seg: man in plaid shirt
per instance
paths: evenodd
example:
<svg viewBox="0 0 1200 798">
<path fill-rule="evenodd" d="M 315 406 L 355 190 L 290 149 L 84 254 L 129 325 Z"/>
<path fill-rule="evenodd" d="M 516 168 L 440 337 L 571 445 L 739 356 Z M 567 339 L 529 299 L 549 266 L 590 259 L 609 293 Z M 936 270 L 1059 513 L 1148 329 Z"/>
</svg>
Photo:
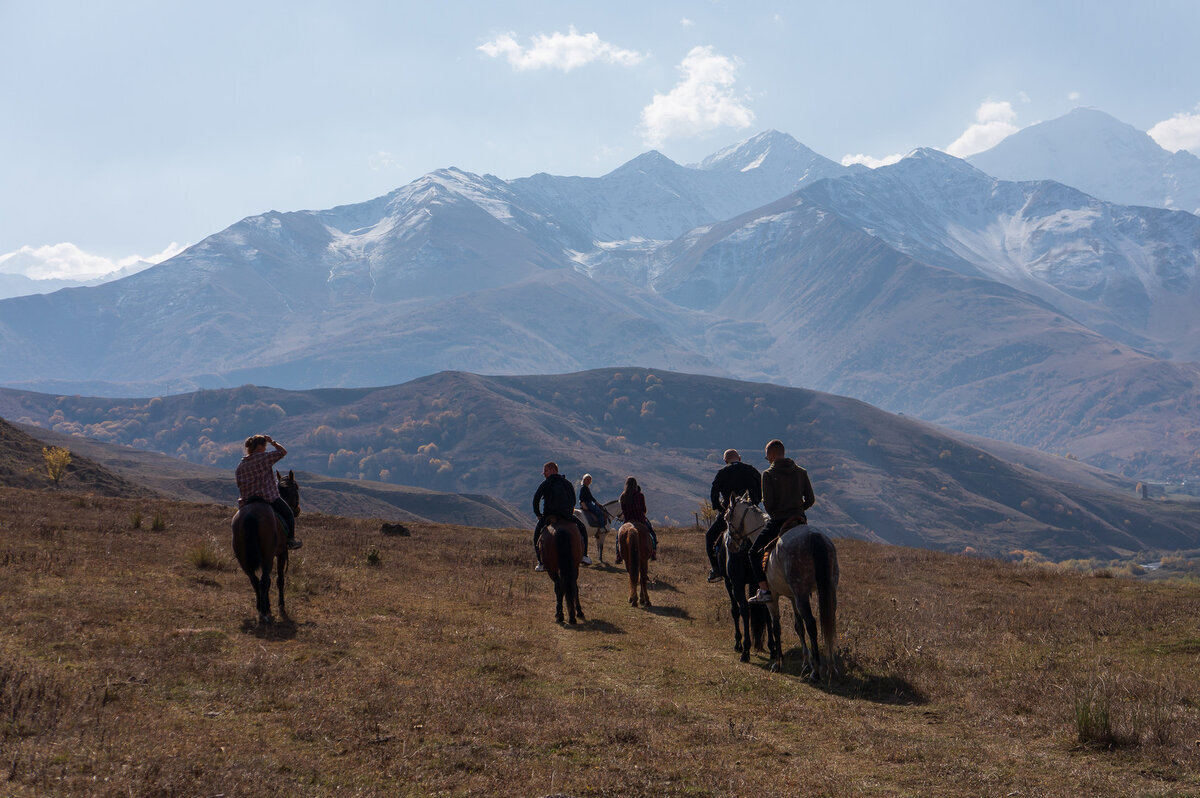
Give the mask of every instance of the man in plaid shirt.
<svg viewBox="0 0 1200 798">
<path fill-rule="evenodd" d="M 278 515 L 284 520 L 288 535 L 288 549 L 301 548 L 302 542 L 295 538 L 295 519 L 292 510 L 280 496 L 273 466 L 287 454 L 286 449 L 267 435 L 251 435 L 245 442 L 246 453 L 236 469 L 236 479 L 240 495 L 238 501 L 239 507 L 257 499 L 269 503 Z M 266 450 L 268 442 L 275 449 L 271 453 Z"/>
</svg>

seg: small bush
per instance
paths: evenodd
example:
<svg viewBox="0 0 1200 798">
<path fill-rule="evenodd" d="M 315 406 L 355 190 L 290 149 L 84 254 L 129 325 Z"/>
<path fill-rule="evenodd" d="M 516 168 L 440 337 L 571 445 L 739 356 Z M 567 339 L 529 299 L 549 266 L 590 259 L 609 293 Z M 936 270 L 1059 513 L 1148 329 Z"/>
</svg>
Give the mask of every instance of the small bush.
<svg viewBox="0 0 1200 798">
<path fill-rule="evenodd" d="M 131 517 L 131 528 L 135 530 L 141 529 L 143 525 L 143 515 L 139 512 L 134 512 Z"/>
<path fill-rule="evenodd" d="M 197 568 L 201 570 L 221 570 L 223 565 L 215 549 L 209 543 L 204 543 L 190 550 L 187 555 L 190 562 Z"/>
<path fill-rule="evenodd" d="M 1106 748 L 1115 746 L 1116 740 L 1107 696 L 1094 694 L 1094 692 L 1087 696 L 1078 696 L 1075 701 L 1075 721 L 1078 739 L 1080 743 Z"/>
<path fill-rule="evenodd" d="M 163 516 L 160 512 L 155 512 L 152 520 L 151 529 L 154 531 L 161 531 L 165 530 L 166 526 L 165 518 Z"/>
<path fill-rule="evenodd" d="M 368 564 L 374 566 L 381 564 L 382 558 L 379 551 L 376 547 L 372 547 L 367 551 L 366 558 Z"/>
</svg>

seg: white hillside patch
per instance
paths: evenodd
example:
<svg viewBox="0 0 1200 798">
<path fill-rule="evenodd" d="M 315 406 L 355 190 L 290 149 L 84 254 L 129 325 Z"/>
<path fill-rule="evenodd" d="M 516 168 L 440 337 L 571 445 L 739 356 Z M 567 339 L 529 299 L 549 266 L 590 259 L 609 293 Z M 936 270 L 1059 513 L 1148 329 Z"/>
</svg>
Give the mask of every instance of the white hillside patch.
<svg viewBox="0 0 1200 798">
<path fill-rule="evenodd" d="M 765 160 L 769 152 L 769 149 L 761 153 L 755 160 L 743 167 L 740 171 L 743 172 L 748 172 L 761 166 Z"/>
</svg>

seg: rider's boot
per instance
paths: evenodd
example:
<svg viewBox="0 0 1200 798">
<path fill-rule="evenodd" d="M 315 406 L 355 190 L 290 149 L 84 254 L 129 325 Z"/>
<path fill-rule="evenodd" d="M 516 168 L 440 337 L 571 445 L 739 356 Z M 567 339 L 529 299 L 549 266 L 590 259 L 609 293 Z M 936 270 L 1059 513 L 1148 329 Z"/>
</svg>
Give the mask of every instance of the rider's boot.
<svg viewBox="0 0 1200 798">
<path fill-rule="evenodd" d="M 713 583 L 722 581 L 722 577 L 715 568 L 710 568 L 710 571 L 708 575 L 707 580 L 709 583 Z"/>
<path fill-rule="evenodd" d="M 769 603 L 772 597 L 770 591 L 764 588 L 760 588 L 755 596 L 747 600 L 751 603 Z"/>
</svg>

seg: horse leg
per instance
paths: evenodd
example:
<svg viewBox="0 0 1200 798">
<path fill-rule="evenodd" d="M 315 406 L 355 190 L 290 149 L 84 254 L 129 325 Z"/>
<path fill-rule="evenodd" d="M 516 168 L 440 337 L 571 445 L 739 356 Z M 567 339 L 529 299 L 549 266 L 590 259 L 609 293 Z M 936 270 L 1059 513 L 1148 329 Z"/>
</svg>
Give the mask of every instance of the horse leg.
<svg viewBox="0 0 1200 798">
<path fill-rule="evenodd" d="M 770 621 L 768 627 L 768 646 L 770 650 L 771 666 L 771 672 L 780 672 L 783 668 L 783 657 L 781 641 L 781 631 L 778 598 L 773 595 L 772 600 L 767 604 L 770 615 Z"/>
<path fill-rule="evenodd" d="M 556 602 L 556 609 L 555 618 L 556 622 L 560 623 L 564 622 L 563 601 L 564 594 L 561 575 L 556 573 L 552 577 L 554 581 Z"/>
<path fill-rule="evenodd" d="M 277 573 L 276 580 L 277 584 L 278 600 L 281 618 L 287 619 L 288 615 L 285 606 L 285 576 L 288 564 L 288 556 L 286 547 L 279 556 L 277 563 Z"/>
<path fill-rule="evenodd" d="M 651 602 L 648 593 L 648 553 L 642 557 L 640 579 L 640 594 L 642 606 L 651 606 Z"/>
<path fill-rule="evenodd" d="M 819 665 L 819 652 L 816 623 L 808 595 L 794 597 L 793 601 L 795 630 L 801 642 L 812 680 L 817 682 L 820 678 Z M 812 647 L 809 646 L 805 636 L 806 631 Z"/>
</svg>

